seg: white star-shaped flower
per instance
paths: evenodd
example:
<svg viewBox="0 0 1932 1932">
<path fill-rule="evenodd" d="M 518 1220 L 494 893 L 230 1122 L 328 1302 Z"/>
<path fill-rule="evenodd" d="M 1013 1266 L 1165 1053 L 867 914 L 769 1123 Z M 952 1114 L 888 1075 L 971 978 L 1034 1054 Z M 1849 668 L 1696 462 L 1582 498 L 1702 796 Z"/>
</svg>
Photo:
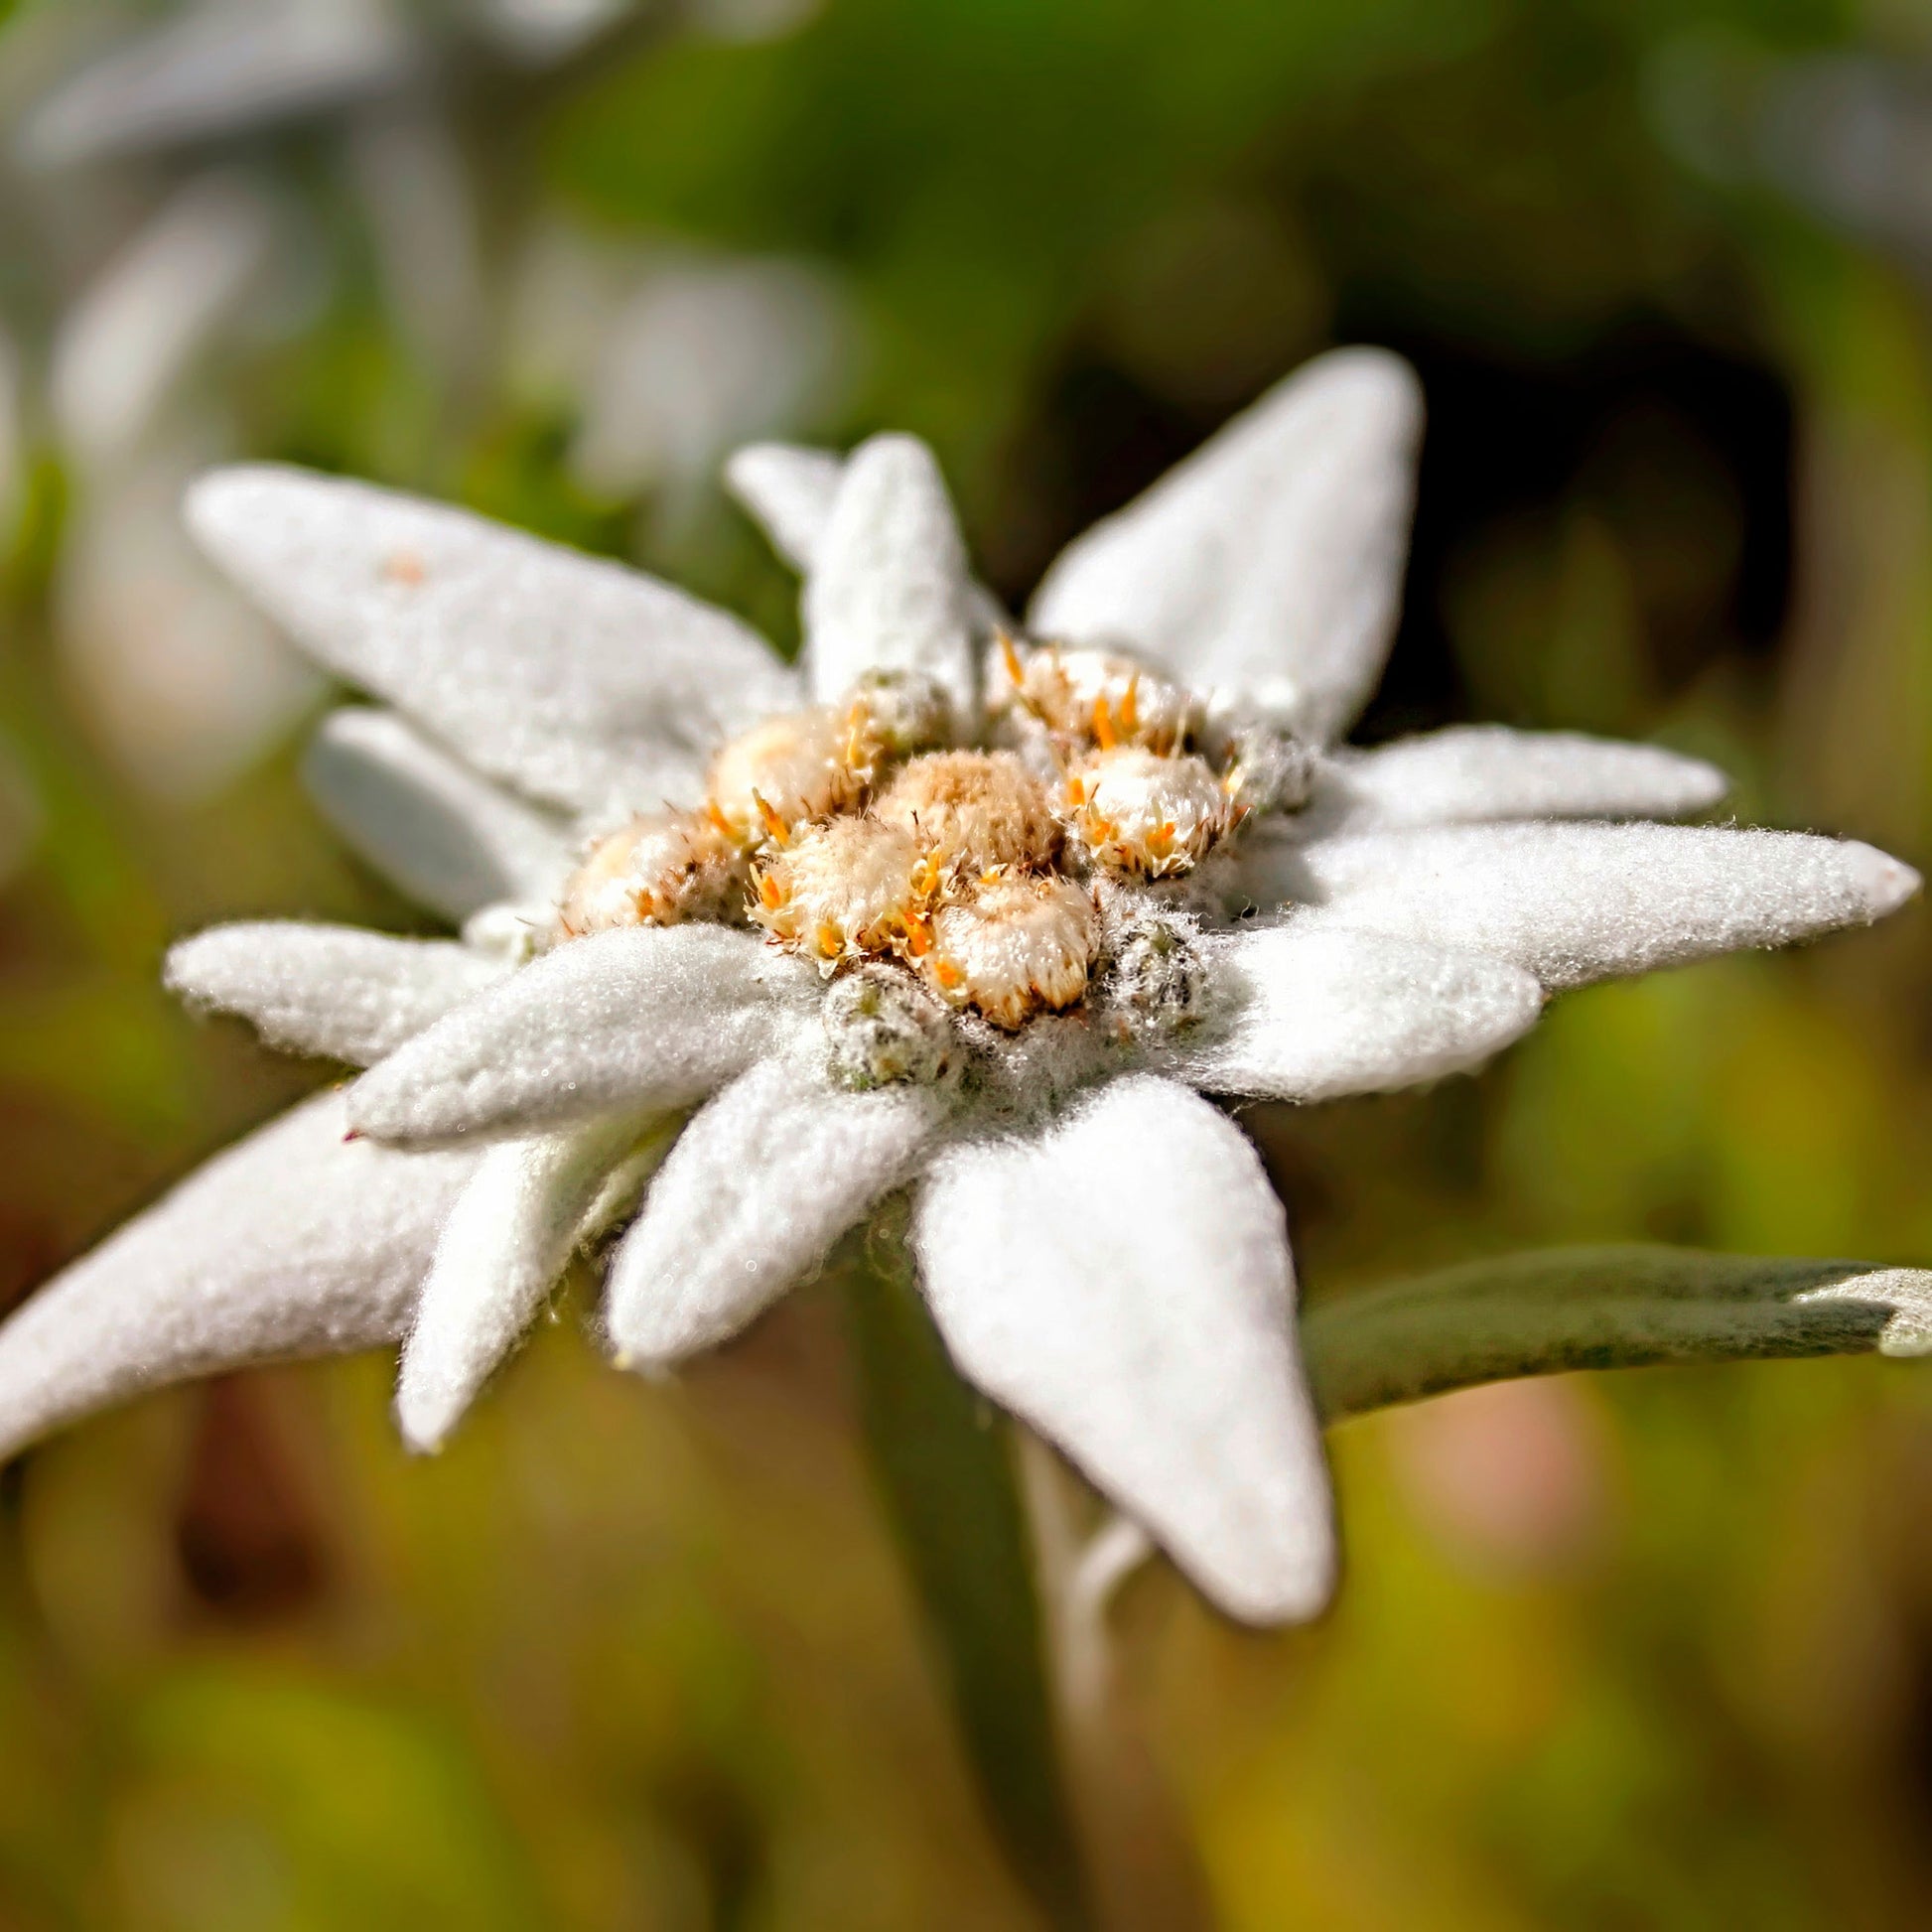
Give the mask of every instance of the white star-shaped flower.
<svg viewBox="0 0 1932 1932">
<path fill-rule="evenodd" d="M 322 727 L 310 771 L 323 806 L 354 845 L 465 931 L 455 942 L 290 923 L 217 927 L 175 950 L 169 980 L 197 1005 L 247 1015 L 272 1041 L 369 1068 L 239 1145 L 55 1282 L 0 1331 L 0 1449 L 148 1385 L 267 1357 L 404 1342 L 397 1413 L 413 1445 L 439 1445 L 581 1247 L 610 1237 L 604 1323 L 621 1363 L 660 1371 L 742 1329 L 891 1192 L 912 1189 L 911 1239 L 932 1314 L 964 1376 L 1061 1449 L 1222 1607 L 1256 1622 L 1310 1615 L 1330 1591 L 1335 1549 L 1318 1427 L 1300 1368 L 1286 1216 L 1248 1140 L 1202 1093 L 1305 1102 L 1425 1082 L 1475 1065 L 1529 1029 L 1549 991 L 1879 918 L 1918 889 L 1911 870 L 1866 846 L 1800 834 L 1650 822 L 1710 807 L 1724 787 L 1714 768 L 1663 751 L 1576 737 L 1458 728 L 1365 752 L 1331 749 L 1376 681 L 1397 615 L 1422 405 L 1413 371 L 1388 353 L 1350 349 L 1305 368 L 1057 561 L 1014 636 L 975 582 L 933 458 L 909 437 L 880 436 L 845 459 L 766 445 L 734 460 L 732 483 L 804 576 L 805 654 L 793 669 L 736 620 L 649 579 L 439 506 L 281 468 L 219 472 L 193 492 L 189 517 L 204 546 L 327 668 L 394 708 L 342 710 Z"/>
</svg>

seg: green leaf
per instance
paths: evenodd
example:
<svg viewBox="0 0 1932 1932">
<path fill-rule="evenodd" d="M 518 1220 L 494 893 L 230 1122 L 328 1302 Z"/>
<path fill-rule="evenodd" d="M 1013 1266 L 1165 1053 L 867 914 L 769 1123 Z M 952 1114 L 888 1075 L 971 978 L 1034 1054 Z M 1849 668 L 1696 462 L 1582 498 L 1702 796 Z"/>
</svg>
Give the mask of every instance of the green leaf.
<svg viewBox="0 0 1932 1932">
<path fill-rule="evenodd" d="M 1056 1741 L 1031 1543 L 1015 1472 L 1008 1425 L 961 1382 L 914 1285 L 901 1203 L 878 1216 L 868 1238 L 848 1244 L 840 1273 L 861 1416 L 873 1469 L 941 1659 L 968 1757 L 991 1824 L 1014 1867 L 1056 1928 L 1079 1928 L 1089 1923 L 1078 1845 Z"/>
<path fill-rule="evenodd" d="M 1932 1274 L 1860 1262 L 1758 1258 L 1635 1245 L 1541 1250 L 1467 1264 L 1315 1304 L 1302 1318 L 1303 1349 L 1319 1412 L 1329 1422 L 1487 1381 L 1572 1370 L 1875 1352 L 1904 1356 L 1932 1352 Z"/>
</svg>

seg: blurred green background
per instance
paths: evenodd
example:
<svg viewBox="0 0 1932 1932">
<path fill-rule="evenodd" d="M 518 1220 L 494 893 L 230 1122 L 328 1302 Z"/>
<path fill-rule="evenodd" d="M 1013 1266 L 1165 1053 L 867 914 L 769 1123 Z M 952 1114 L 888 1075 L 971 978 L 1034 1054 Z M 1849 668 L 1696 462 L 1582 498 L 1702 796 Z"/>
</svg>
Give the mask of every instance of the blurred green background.
<svg viewBox="0 0 1932 1932">
<path fill-rule="evenodd" d="M 842 0 L 784 5 L 419 7 L 407 56 L 361 88 L 155 129 L 96 100 L 63 126 L 47 102 L 169 12 L 45 0 L 0 11 L 0 102 L 16 135 L 0 187 L 0 827 L 17 855 L 0 902 L 0 1305 L 9 1304 L 203 1154 L 324 1076 L 174 1012 L 155 979 L 169 937 L 223 915 L 310 914 L 408 928 L 415 916 L 333 846 L 293 775 L 315 690 L 200 572 L 167 520 L 181 478 L 226 455 L 283 456 L 426 490 L 648 564 L 793 637 L 790 583 L 709 480 L 733 437 L 913 429 L 939 449 L 988 577 L 1018 600 L 1056 550 L 1303 357 L 1334 341 L 1389 343 L 1422 368 L 1433 409 L 1406 621 L 1367 738 L 1468 717 L 1653 737 L 1725 763 L 1740 817 L 1868 837 L 1923 867 L 1932 856 L 1932 26 L 1914 0 Z M 379 1360 L 265 1373 L 166 1395 L 73 1432 L 0 1475 L 0 1927 L 189 1932 L 319 1927 L 965 1928 L 1031 1923 L 979 1816 L 860 1449 L 835 1299 L 814 1289 L 670 1388 L 611 1375 L 566 1306 L 435 1462 L 396 1447 Z M 1350 1561 L 1339 1608 L 1310 1631 L 1240 1634 L 1158 1569 L 1123 1603 L 1125 1678 L 1232 1928 L 1916 1928 L 1932 1907 L 1932 1379 L 1863 1359 L 1506 1385 L 1345 1427 L 1332 1439 Z M 1931 941 L 1923 911 L 1874 933 L 1570 996 L 1498 1069 L 1427 1094 L 1248 1115 L 1292 1207 L 1307 1295 L 1505 1247 L 1608 1238 L 1921 1261 L 1932 1255 Z"/>
</svg>

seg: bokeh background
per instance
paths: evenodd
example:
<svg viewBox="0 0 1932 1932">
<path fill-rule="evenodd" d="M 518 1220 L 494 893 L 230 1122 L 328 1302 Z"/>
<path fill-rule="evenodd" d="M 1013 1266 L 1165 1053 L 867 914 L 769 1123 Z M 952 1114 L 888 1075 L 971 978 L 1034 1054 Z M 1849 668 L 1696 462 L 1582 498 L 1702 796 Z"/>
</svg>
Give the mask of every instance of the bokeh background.
<svg viewBox="0 0 1932 1932">
<path fill-rule="evenodd" d="M 185 8 L 38 0 L 0 21 L 0 1306 L 10 1303 L 205 1153 L 327 1076 L 172 1010 L 155 977 L 168 938 L 224 915 L 303 914 L 423 928 L 327 837 L 294 769 L 322 691 L 187 550 L 172 517 L 183 479 L 234 455 L 284 457 L 432 492 L 673 575 L 793 638 L 792 586 L 715 487 L 719 455 L 757 433 L 848 440 L 896 424 L 936 445 L 990 581 L 1018 601 L 1053 553 L 1299 360 L 1334 341 L 1391 344 L 1423 370 L 1433 411 L 1404 627 L 1367 738 L 1467 717 L 1652 737 L 1725 762 L 1743 818 L 1841 831 L 1932 859 L 1932 24 L 1915 0 L 233 0 Z M 379 1360 L 260 1373 L 165 1395 L 75 1431 L 0 1474 L 0 1927 L 179 1932 L 354 1927 L 979 1928 L 1032 1923 L 981 1820 L 861 1449 L 836 1298 L 812 1290 L 670 1388 L 612 1375 L 567 1302 L 440 1459 L 400 1453 Z M 1124 1677 L 1231 1928 L 1916 1928 L 1932 1915 L 1932 1373 L 1869 1360 L 1510 1384 L 1345 1427 L 1332 1439 L 1351 1566 L 1340 1606 L 1316 1629 L 1260 1637 L 1224 1625 L 1159 1569 L 1122 1605 Z M 1249 1116 L 1291 1204 L 1308 1295 L 1507 1247 L 1611 1238 L 1922 1262 L 1932 1253 L 1931 923 L 1918 911 L 1875 933 L 1570 996 L 1498 1069 L 1425 1094 Z"/>
</svg>

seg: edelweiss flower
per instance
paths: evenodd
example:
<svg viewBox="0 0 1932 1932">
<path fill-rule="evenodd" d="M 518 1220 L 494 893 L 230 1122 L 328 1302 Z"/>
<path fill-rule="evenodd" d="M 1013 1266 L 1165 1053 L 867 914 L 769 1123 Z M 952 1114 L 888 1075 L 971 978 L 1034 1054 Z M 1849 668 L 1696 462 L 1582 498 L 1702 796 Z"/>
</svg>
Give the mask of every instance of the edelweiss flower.
<svg viewBox="0 0 1932 1932">
<path fill-rule="evenodd" d="M 1707 808 L 1723 790 L 1712 767 L 1654 749 L 1495 729 L 1453 729 L 1362 754 L 1330 749 L 1377 678 L 1396 614 L 1422 406 L 1412 371 L 1387 353 L 1353 350 L 1306 368 L 1057 562 L 1015 635 L 972 581 L 938 471 L 922 444 L 887 435 L 847 458 L 765 446 L 734 460 L 733 484 L 804 574 L 804 661 L 791 669 L 735 620 L 648 579 L 441 507 L 281 469 L 217 473 L 192 494 L 189 520 L 209 552 L 328 668 L 396 709 L 340 711 L 322 727 L 311 770 L 320 801 L 352 843 L 464 929 L 462 941 L 417 941 L 302 923 L 220 927 L 176 949 L 168 977 L 195 1004 L 247 1015 L 272 1041 L 369 1068 L 233 1149 L 50 1286 L 0 1332 L 0 1447 L 10 1448 L 139 1387 L 264 1357 L 404 1342 L 397 1412 L 414 1446 L 439 1445 L 581 1246 L 611 1235 L 604 1323 L 621 1363 L 659 1371 L 741 1329 L 894 1189 L 914 1188 L 911 1238 L 931 1311 L 965 1377 L 1060 1448 L 1222 1607 L 1253 1621 L 1309 1615 L 1331 1588 L 1334 1540 L 1317 1425 L 1300 1373 L 1286 1217 L 1251 1145 L 1204 1093 L 1307 1102 L 1428 1081 L 1480 1062 L 1530 1027 L 1548 991 L 1878 918 L 1917 890 L 1913 873 L 1869 847 L 1804 835 L 1637 822 Z"/>
</svg>

